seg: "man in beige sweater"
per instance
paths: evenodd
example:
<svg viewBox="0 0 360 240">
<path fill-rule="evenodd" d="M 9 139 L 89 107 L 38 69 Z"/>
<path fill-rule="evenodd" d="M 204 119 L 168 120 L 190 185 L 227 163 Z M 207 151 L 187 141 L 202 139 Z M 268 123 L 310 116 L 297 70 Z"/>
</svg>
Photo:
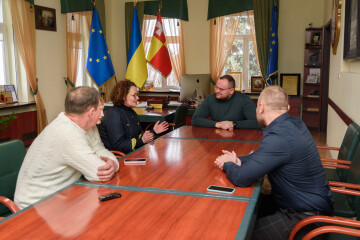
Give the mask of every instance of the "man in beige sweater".
<svg viewBox="0 0 360 240">
<path fill-rule="evenodd" d="M 88 87 L 80 87 L 69 90 L 65 100 L 65 113 L 60 113 L 56 119 L 47 126 L 31 145 L 26 155 L 19 173 L 15 194 L 15 202 L 20 209 L 24 208 L 65 187 L 80 179 L 82 175 L 89 181 L 107 181 L 111 179 L 119 168 L 119 164 L 114 155 L 105 149 L 100 139 L 96 124 L 100 122 L 103 115 L 103 104 L 100 100 L 100 95 L 96 89 Z"/>
</svg>

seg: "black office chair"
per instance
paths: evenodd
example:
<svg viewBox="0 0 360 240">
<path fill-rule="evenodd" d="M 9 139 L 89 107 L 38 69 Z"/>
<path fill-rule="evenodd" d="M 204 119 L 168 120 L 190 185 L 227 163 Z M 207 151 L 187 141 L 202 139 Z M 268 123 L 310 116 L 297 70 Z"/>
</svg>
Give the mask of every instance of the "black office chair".
<svg viewBox="0 0 360 240">
<path fill-rule="evenodd" d="M 182 126 L 186 125 L 186 117 L 188 109 L 188 105 L 187 104 L 183 104 L 179 106 L 178 106 L 175 113 L 173 122 L 168 124 L 171 126 L 172 126 L 173 130 L 174 130 Z"/>
<path fill-rule="evenodd" d="M 188 105 L 186 104 L 182 104 L 176 108 L 176 113 L 175 111 L 173 122 L 169 123 L 169 125 L 172 129 L 173 130 L 185 125 L 186 125 L 186 118 L 188 107 Z M 145 131 L 149 130 L 154 124 L 155 123 L 151 123 L 146 126 Z M 170 131 L 166 131 L 166 133 L 168 132 Z M 162 134 L 164 134 L 163 132 Z"/>
</svg>

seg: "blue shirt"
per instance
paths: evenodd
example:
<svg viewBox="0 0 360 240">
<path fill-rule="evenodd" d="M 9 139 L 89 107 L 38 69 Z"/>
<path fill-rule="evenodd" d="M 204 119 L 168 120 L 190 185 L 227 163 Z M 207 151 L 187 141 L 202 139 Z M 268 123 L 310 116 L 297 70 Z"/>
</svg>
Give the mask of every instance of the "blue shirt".
<svg viewBox="0 0 360 240">
<path fill-rule="evenodd" d="M 312 137 L 307 128 L 300 118 L 296 117 L 291 117 L 287 112 L 270 123 L 264 131 L 264 136 L 257 151 L 247 156 L 240 157 L 242 165 L 238 166 L 232 162 L 228 162 L 224 164 L 224 170 L 228 178 L 235 186 L 248 187 L 267 174 L 272 187 L 272 197 L 280 208 L 290 208 L 299 211 L 306 211 L 317 210 L 327 212 L 332 212 L 333 201 L 331 192 L 323 168 L 318 151 Z"/>
</svg>

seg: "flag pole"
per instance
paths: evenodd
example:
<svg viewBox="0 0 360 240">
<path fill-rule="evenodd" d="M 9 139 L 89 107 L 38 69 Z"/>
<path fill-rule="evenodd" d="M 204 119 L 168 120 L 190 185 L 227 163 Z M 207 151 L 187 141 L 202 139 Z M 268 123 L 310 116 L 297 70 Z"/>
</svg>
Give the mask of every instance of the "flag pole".
<svg viewBox="0 0 360 240">
<path fill-rule="evenodd" d="M 162 0 L 159 2 L 159 12 L 161 10 L 162 6 Z"/>
<path fill-rule="evenodd" d="M 134 7 L 136 7 L 137 1 L 138 0 L 135 0 L 134 3 Z"/>
<path fill-rule="evenodd" d="M 97 0 L 91 0 L 92 4 L 93 2 L 94 8 L 96 5 L 95 1 Z"/>
</svg>

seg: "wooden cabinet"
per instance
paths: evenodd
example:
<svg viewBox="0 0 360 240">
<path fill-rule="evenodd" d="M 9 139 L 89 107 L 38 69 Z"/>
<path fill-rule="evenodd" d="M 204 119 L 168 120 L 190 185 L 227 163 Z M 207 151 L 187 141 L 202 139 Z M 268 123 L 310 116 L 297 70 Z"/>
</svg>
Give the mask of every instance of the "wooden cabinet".
<svg viewBox="0 0 360 240">
<path fill-rule="evenodd" d="M 19 139 L 23 142 L 25 146 L 30 146 L 34 139 L 36 138 L 37 134 L 37 111 L 35 110 L 36 111 L 20 112 L 16 112 L 17 119 L 14 119 L 8 127 L 0 130 L 0 142 L 3 142 L 15 139 Z M 0 116 L 0 117 L 7 116 L 9 115 L 6 115 L 8 114 Z"/>
<path fill-rule="evenodd" d="M 328 94 L 329 64 L 330 42 L 330 26 L 325 26 L 321 28 L 307 28 L 305 31 L 305 41 L 304 64 L 303 94 L 302 97 L 302 119 L 309 128 L 316 129 L 320 131 L 326 131 L 327 121 L 327 112 L 328 108 L 327 106 Z"/>
</svg>

